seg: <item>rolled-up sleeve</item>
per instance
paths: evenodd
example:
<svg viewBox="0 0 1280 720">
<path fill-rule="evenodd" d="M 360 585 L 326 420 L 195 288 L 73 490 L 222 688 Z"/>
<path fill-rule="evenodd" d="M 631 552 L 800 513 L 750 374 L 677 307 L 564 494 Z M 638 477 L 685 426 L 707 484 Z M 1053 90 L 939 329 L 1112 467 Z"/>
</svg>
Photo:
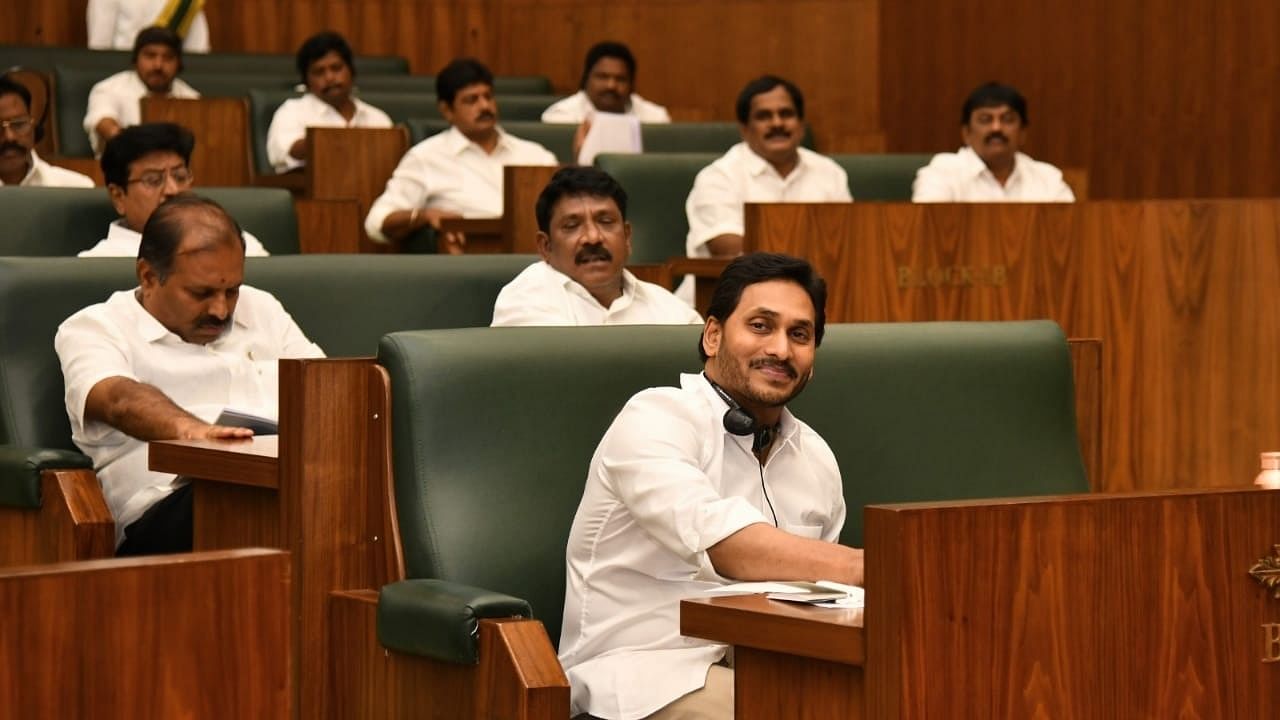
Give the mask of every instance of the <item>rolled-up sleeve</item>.
<svg viewBox="0 0 1280 720">
<path fill-rule="evenodd" d="M 85 419 L 85 407 L 89 393 L 99 382 L 112 377 L 121 377 L 137 381 L 126 340 L 119 336 L 113 326 L 91 313 L 82 311 L 63 322 L 59 327 L 55 336 L 54 345 L 63 372 L 66 408 L 75 438 L 96 442 L 113 430 L 104 423 L 88 423 Z"/>
<path fill-rule="evenodd" d="M 383 193 L 374 201 L 365 220 L 365 230 L 372 239 L 379 242 L 390 242 L 382 231 L 382 226 L 388 216 L 394 211 L 424 207 L 428 196 L 428 189 L 425 181 L 428 171 L 426 164 L 414 156 L 411 152 L 402 158 L 392 176 L 388 181 Z"/>
<path fill-rule="evenodd" d="M 706 256 L 702 249 L 710 239 L 726 234 L 743 235 L 743 213 L 744 203 L 742 195 L 734 186 L 733 181 L 725 171 L 715 165 L 711 165 L 699 172 L 686 203 L 686 210 L 689 228 L 686 245 L 687 254 L 692 257 Z"/>
</svg>

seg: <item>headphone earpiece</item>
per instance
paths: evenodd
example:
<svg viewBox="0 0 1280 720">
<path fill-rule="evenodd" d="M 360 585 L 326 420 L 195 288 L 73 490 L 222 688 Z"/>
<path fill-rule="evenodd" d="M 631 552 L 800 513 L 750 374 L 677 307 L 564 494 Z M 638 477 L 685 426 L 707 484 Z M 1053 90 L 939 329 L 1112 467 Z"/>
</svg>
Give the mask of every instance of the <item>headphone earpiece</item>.
<svg viewBox="0 0 1280 720">
<path fill-rule="evenodd" d="M 755 417 L 747 410 L 740 405 L 722 388 L 703 373 L 704 377 L 719 396 L 729 407 L 722 419 L 722 424 L 726 431 L 737 436 L 753 436 L 753 451 L 757 452 L 771 444 L 778 429 L 777 425 L 759 425 Z"/>
</svg>

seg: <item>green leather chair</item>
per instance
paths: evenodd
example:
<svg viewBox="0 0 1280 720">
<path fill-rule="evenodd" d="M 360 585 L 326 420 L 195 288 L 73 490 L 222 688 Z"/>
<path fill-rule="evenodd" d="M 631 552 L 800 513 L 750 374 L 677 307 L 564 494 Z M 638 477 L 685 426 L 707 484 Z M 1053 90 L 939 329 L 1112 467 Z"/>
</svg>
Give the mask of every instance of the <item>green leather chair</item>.
<svg viewBox="0 0 1280 720">
<path fill-rule="evenodd" d="M 505 131 L 516 137 L 538 143 L 552 152 L 560 163 L 573 164 L 573 139 L 577 126 L 544 123 L 537 121 L 504 121 L 500 124 Z M 404 121 L 410 132 L 410 143 L 415 144 L 450 127 L 449 123 L 442 119 L 416 117 Z"/>
<path fill-rule="evenodd" d="M 0 236 L 0 256 L 72 256 L 91 247 L 106 236 L 108 225 L 118 218 L 105 189 L 99 188 L 86 189 L 8 187 L 0 189 L 0 217 L 6 218 L 6 232 Z M 194 191 L 223 205 L 244 229 L 255 235 L 271 254 L 297 254 L 299 250 L 297 221 L 291 196 L 287 190 L 266 188 L 226 188 L 197 186 Z"/>
<path fill-rule="evenodd" d="M 628 217 L 633 229 L 631 262 L 637 264 L 664 263 L 672 257 L 685 256 L 688 225 L 685 204 L 698 172 L 720 156 L 714 153 L 646 153 L 637 155 L 603 154 L 596 157 L 594 165 L 613 176 L 628 193 Z"/>
<path fill-rule="evenodd" d="M 678 373 L 701 371 L 695 348 L 699 327 L 494 328 L 388 334 L 380 343 L 378 357 L 391 377 L 395 496 L 407 580 L 383 587 L 379 604 L 379 637 L 385 647 L 454 662 L 476 662 L 474 624 L 477 617 L 532 616 L 543 622 L 553 643 L 559 638 L 564 590 L 566 542 L 595 445 L 627 398 L 645 387 L 678 384 Z M 862 543 L 861 507 L 876 502 L 1015 496 L 1088 491 L 1075 428 L 1071 365 L 1067 343 L 1055 323 L 1040 321 L 1008 323 L 942 323 L 831 325 L 818 355 L 815 378 L 792 408 L 829 442 L 842 468 L 848 516 L 841 542 Z"/>
<path fill-rule="evenodd" d="M 847 172 L 850 191 L 856 201 L 889 201 L 910 202 L 912 195 L 912 186 L 917 169 L 928 164 L 933 156 L 929 154 L 838 154 L 830 157 Z"/>
</svg>

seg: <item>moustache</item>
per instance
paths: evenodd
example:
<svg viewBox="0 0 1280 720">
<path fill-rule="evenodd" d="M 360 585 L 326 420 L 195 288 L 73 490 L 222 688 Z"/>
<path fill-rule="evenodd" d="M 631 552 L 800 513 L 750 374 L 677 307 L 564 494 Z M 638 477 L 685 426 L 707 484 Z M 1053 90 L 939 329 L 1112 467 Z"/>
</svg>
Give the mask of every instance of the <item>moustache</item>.
<svg viewBox="0 0 1280 720">
<path fill-rule="evenodd" d="M 575 263 L 580 265 L 589 262 L 597 260 L 612 261 L 612 255 L 607 248 L 602 245 L 589 245 L 581 249 L 575 256 Z"/>
<path fill-rule="evenodd" d="M 776 128 L 766 132 L 766 139 L 771 139 L 777 137 L 786 138 L 790 138 L 790 132 L 783 128 Z"/>
<path fill-rule="evenodd" d="M 749 367 L 753 369 L 769 367 L 784 371 L 790 378 L 794 379 L 799 376 L 794 367 L 789 363 L 781 361 L 775 361 L 761 358 L 750 362 Z"/>
<path fill-rule="evenodd" d="M 203 316 L 196 321 L 196 325 L 198 329 L 224 330 L 230 324 L 230 316 L 224 319 L 220 319 L 213 316 Z"/>
<path fill-rule="evenodd" d="M 990 133 L 984 140 L 984 143 L 988 143 L 995 139 L 998 139 L 1006 143 L 1008 142 L 1008 138 L 1002 133 L 998 131 Z"/>
<path fill-rule="evenodd" d="M 15 142 L 2 142 L 0 145 L 0 154 L 6 153 L 10 151 L 26 152 L 26 148 Z"/>
<path fill-rule="evenodd" d="M 476 120 L 496 120 L 496 113 L 485 111 L 478 114 Z"/>
</svg>

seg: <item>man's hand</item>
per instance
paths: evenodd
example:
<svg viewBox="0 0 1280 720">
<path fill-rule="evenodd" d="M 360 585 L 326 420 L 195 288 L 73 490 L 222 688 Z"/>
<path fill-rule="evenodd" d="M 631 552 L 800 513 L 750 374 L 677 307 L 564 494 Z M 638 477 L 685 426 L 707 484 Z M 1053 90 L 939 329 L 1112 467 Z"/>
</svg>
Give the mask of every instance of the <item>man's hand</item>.
<svg viewBox="0 0 1280 720">
<path fill-rule="evenodd" d="M 209 424 L 197 420 L 193 422 L 182 423 L 180 439 L 189 440 L 214 439 L 244 439 L 251 438 L 254 434 L 250 428 Z"/>
<path fill-rule="evenodd" d="M 421 212 L 420 216 L 425 219 L 425 223 L 437 231 L 437 249 L 441 254 L 460 255 L 465 253 L 466 238 L 462 232 L 449 232 L 441 230 L 441 221 L 445 219 L 463 218 L 461 214 L 436 208 L 430 208 Z"/>
<path fill-rule="evenodd" d="M 587 118 L 580 124 L 575 133 L 572 146 L 572 153 L 575 164 L 580 154 L 581 150 L 591 126 L 591 119 Z"/>
<path fill-rule="evenodd" d="M 122 128 L 115 118 L 104 118 L 97 123 L 94 128 L 99 137 L 104 144 L 121 132 Z"/>
</svg>

